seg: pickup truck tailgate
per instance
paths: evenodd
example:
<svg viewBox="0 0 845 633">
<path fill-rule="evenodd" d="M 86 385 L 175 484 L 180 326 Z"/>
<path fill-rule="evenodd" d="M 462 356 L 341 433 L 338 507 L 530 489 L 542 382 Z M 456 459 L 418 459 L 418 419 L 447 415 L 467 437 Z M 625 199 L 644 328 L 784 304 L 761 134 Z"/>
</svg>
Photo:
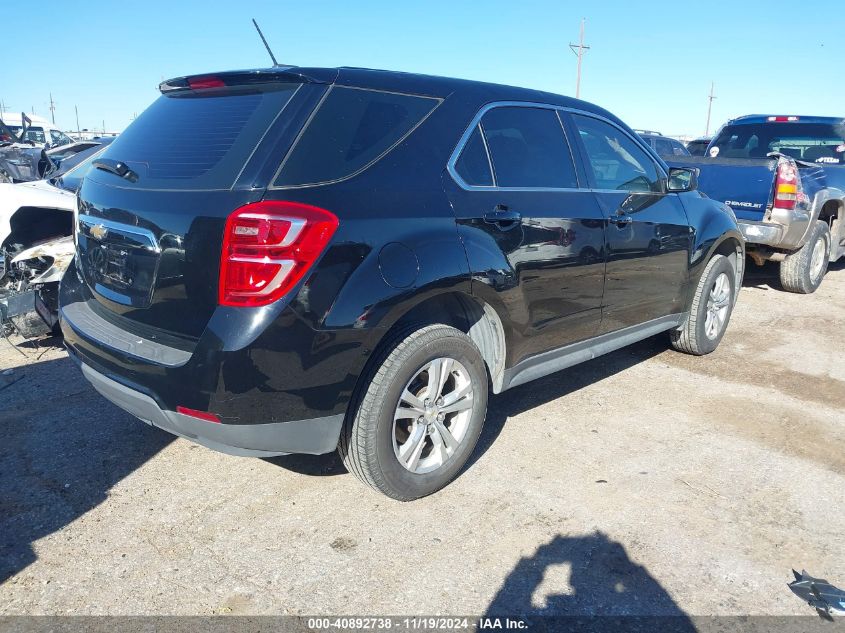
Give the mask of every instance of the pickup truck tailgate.
<svg viewBox="0 0 845 633">
<path fill-rule="evenodd" d="M 732 208 L 739 219 L 758 221 L 763 220 L 767 207 L 771 206 L 777 164 L 777 160 L 772 158 L 754 159 L 744 159 L 697 157 L 674 157 L 667 161 L 670 166 L 699 168 L 699 190 L 706 194 L 711 198 L 725 203 Z"/>
</svg>

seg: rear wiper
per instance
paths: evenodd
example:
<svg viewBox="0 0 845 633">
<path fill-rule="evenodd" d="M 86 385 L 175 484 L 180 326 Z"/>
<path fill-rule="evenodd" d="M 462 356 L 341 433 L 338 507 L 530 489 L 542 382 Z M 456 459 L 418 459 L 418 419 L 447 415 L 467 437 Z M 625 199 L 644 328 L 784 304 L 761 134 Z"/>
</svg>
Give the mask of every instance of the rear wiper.
<svg viewBox="0 0 845 633">
<path fill-rule="evenodd" d="M 93 161 L 92 166 L 99 169 L 112 173 L 128 180 L 131 182 L 137 182 L 138 178 L 138 174 L 132 170 L 123 162 L 105 158 L 101 158 Z"/>
</svg>

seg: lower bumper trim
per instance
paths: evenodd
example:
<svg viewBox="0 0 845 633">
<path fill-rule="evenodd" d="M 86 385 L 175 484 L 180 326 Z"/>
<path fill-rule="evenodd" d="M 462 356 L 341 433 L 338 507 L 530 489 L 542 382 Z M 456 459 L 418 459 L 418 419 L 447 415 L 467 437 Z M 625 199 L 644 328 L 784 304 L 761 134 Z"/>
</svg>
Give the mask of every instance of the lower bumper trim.
<svg viewBox="0 0 845 633">
<path fill-rule="evenodd" d="M 344 418 L 342 414 L 317 418 L 275 423 L 234 425 L 205 422 L 177 412 L 164 410 L 148 395 L 126 386 L 104 375 L 85 364 L 81 364 L 81 369 L 85 377 L 101 395 L 134 416 L 154 426 L 218 451 L 239 456 L 266 457 L 295 453 L 320 454 L 331 452 L 336 448 Z"/>
</svg>

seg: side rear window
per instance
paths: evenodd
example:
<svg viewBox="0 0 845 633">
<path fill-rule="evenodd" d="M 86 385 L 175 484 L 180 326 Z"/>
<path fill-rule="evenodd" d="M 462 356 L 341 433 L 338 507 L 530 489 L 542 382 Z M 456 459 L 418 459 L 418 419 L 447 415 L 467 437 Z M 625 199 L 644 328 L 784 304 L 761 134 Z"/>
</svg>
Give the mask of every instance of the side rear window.
<svg viewBox="0 0 845 633">
<path fill-rule="evenodd" d="M 665 155 L 673 155 L 673 147 L 670 141 L 662 139 L 656 139 L 653 147 L 658 154 L 662 156 Z"/>
<path fill-rule="evenodd" d="M 588 158 L 588 164 L 593 174 L 595 186 L 600 189 L 639 192 L 661 192 L 659 173 L 655 164 L 645 151 L 629 136 L 613 125 L 592 117 L 572 114 L 572 118 L 578 130 Z"/>
<path fill-rule="evenodd" d="M 335 86 L 330 91 L 298 139 L 285 160 L 274 183 L 277 187 L 309 185 L 334 181 L 351 176 L 368 167 L 401 141 L 439 104 L 440 100 L 435 98 Z"/>
<path fill-rule="evenodd" d="M 266 90 L 237 91 L 222 95 L 194 92 L 168 94 L 158 98 L 109 145 L 102 156 L 124 162 L 140 176 L 134 188 L 163 189 L 226 189 L 230 188 L 266 132 L 288 103 L 299 84 L 285 84 Z"/>
<path fill-rule="evenodd" d="M 455 163 L 455 170 L 465 183 L 471 186 L 493 186 L 494 183 L 487 151 L 484 145 L 479 126 L 477 126 L 467 141 L 458 159 Z"/>
<path fill-rule="evenodd" d="M 554 110 L 541 108 L 504 106 L 492 109 L 483 116 L 481 124 L 493 165 L 496 186 L 518 188 L 578 188 L 577 180 L 571 153 L 558 116 Z"/>
</svg>

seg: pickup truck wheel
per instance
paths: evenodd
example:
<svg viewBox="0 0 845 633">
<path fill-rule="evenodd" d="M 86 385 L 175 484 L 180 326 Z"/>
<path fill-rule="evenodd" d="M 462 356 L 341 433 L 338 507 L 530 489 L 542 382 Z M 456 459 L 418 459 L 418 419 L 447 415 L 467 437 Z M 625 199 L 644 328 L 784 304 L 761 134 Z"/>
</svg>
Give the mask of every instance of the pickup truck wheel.
<svg viewBox="0 0 845 633">
<path fill-rule="evenodd" d="M 732 311 L 736 294 L 736 275 L 728 259 L 721 255 L 715 255 L 708 263 L 698 283 L 687 320 L 680 328 L 670 332 L 672 346 L 679 351 L 695 355 L 703 355 L 713 352 L 718 346 L 727 327 Z"/>
<path fill-rule="evenodd" d="M 486 416 L 488 381 L 485 364 L 475 344 L 465 333 L 443 324 L 425 326 L 412 326 L 400 332 L 383 348 L 360 392 L 350 408 L 339 442 L 338 450 L 347 469 L 366 484 L 394 499 L 408 501 L 431 494 L 448 484 L 459 472 L 474 449 Z"/>
<path fill-rule="evenodd" d="M 801 249 L 787 256 L 780 264 L 780 279 L 783 289 L 795 293 L 808 294 L 812 293 L 819 287 L 828 268 L 831 244 L 830 230 L 827 224 L 818 219 L 813 226 L 808 240 Z"/>
</svg>

